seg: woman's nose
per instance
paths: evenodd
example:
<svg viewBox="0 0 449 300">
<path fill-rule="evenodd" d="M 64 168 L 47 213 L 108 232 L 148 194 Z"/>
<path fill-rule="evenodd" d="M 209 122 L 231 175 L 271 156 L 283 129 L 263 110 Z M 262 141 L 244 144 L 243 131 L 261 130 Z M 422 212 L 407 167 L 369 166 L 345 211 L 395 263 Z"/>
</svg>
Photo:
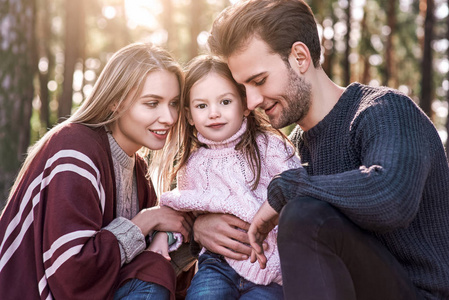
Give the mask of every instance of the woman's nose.
<svg viewBox="0 0 449 300">
<path fill-rule="evenodd" d="M 159 122 L 162 123 L 169 125 L 171 125 L 175 123 L 177 119 L 178 115 L 176 108 L 169 105 L 166 105 L 162 110 L 159 117 Z"/>
</svg>

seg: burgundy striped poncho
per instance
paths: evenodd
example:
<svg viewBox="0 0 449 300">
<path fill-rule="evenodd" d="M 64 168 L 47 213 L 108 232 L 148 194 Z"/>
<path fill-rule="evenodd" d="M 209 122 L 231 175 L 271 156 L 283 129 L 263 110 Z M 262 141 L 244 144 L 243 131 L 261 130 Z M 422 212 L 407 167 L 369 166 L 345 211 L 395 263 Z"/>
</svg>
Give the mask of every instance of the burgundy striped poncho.
<svg viewBox="0 0 449 300">
<path fill-rule="evenodd" d="M 118 287 L 128 279 L 135 278 L 159 284 L 169 289 L 174 300 L 175 275 L 170 263 L 161 256 L 145 250 L 130 263 L 120 267 L 120 253 L 117 239 L 109 230 L 101 230 L 115 218 L 116 199 L 114 173 L 111 154 L 107 136 L 104 129 L 91 129 L 83 125 L 70 124 L 61 128 L 44 146 L 32 163 L 0 218 L 0 294 L 2 299 L 110 299 Z M 136 171 L 138 194 L 140 209 L 156 205 L 156 197 L 152 184 L 145 179 L 147 164 L 140 158 L 136 158 Z"/>
</svg>

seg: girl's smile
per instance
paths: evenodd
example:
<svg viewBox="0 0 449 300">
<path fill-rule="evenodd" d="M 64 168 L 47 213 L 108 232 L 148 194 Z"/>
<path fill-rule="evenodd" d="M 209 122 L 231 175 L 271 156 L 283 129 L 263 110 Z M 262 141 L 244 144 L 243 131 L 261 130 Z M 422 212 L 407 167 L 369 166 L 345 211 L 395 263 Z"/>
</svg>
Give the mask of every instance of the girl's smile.
<svg viewBox="0 0 449 300">
<path fill-rule="evenodd" d="M 208 127 L 215 129 L 219 129 L 226 125 L 225 123 L 213 123 L 215 124 L 205 125 Z"/>
</svg>

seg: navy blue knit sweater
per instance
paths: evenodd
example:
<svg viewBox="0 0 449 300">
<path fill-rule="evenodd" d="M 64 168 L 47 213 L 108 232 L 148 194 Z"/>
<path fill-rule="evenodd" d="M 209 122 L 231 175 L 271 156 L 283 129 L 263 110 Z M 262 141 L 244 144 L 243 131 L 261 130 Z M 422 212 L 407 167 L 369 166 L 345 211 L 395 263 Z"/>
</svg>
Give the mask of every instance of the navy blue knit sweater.
<svg viewBox="0 0 449 300">
<path fill-rule="evenodd" d="M 427 299 L 449 299 L 449 169 L 443 145 L 433 124 L 411 99 L 395 90 L 384 88 L 375 88 L 355 83 L 349 86 L 329 114 L 314 127 L 303 133 L 298 127 L 292 132 L 291 139 L 297 147 L 303 163 L 309 163 L 304 169 L 291 169 L 279 175 L 271 182 L 268 192 L 268 202 L 278 213 L 288 200 L 304 195 L 311 196 L 327 202 L 336 207 L 355 223 L 375 236 L 388 248 L 403 266 L 415 284 Z"/>
</svg>

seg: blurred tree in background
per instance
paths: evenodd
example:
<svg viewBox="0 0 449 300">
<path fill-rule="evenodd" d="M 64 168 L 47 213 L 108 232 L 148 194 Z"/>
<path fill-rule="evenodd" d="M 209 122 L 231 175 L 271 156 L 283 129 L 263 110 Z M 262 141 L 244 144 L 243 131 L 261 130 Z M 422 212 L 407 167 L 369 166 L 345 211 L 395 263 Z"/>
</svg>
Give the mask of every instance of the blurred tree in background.
<svg viewBox="0 0 449 300">
<path fill-rule="evenodd" d="M 74 111 L 90 92 L 96 79 L 110 56 L 121 47 L 136 41 L 150 42 L 165 47 L 183 64 L 195 56 L 207 51 L 206 42 L 213 21 L 219 12 L 237 0 L 34 0 L 0 0 L 0 208 L 5 201 L 10 187 L 28 148 L 57 122 L 64 119 Z M 337 83 L 344 86 L 354 81 L 375 86 L 386 85 L 399 89 L 416 101 L 430 117 L 439 131 L 443 142 L 447 142 L 449 87 L 449 35 L 448 0 L 307 0 L 316 16 L 323 49 L 322 65 L 327 74 Z"/>
<path fill-rule="evenodd" d="M 0 132 L 0 208 L 7 198 L 7 193 L 21 164 L 30 141 L 30 119 L 32 111 L 32 103 L 34 96 L 34 77 L 36 69 L 36 57 L 34 28 L 35 24 L 35 2 L 31 0 L 14 0 L 6 1 L 2 0 L 0 8 Z"/>
</svg>

